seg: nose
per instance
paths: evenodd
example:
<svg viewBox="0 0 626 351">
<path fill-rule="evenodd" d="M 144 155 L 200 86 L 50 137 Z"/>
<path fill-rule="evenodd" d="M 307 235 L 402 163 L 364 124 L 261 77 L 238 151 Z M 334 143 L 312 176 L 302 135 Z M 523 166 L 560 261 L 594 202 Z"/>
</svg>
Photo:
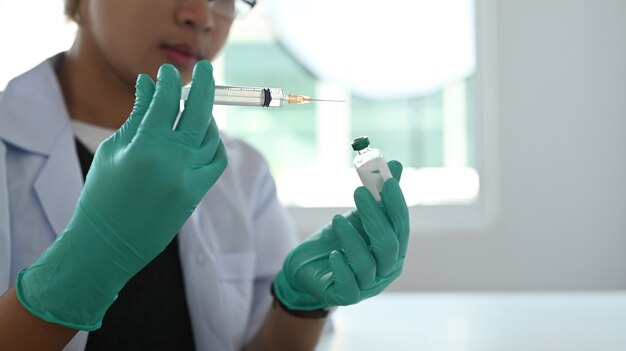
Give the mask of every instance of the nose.
<svg viewBox="0 0 626 351">
<path fill-rule="evenodd" d="M 176 20 L 179 24 L 193 29 L 197 31 L 206 32 L 211 30 L 214 26 L 214 20 L 211 5 L 211 1 L 203 0 L 185 0 L 187 1 L 182 1 L 176 12 Z"/>
</svg>

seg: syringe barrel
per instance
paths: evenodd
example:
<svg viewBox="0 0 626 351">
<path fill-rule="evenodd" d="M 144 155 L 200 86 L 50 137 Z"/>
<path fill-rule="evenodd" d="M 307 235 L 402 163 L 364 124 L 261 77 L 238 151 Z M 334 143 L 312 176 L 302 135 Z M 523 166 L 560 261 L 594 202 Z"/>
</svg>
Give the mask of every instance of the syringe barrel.
<svg viewBox="0 0 626 351">
<path fill-rule="evenodd" d="M 243 106 L 270 107 L 281 107 L 283 103 L 283 94 L 282 89 L 278 88 L 243 87 L 241 86 L 222 86 L 216 85 L 215 90 L 215 94 L 214 105 L 220 105 Z M 188 97 L 190 86 L 186 86 L 182 88 L 181 97 L 182 100 L 186 100 Z"/>
</svg>

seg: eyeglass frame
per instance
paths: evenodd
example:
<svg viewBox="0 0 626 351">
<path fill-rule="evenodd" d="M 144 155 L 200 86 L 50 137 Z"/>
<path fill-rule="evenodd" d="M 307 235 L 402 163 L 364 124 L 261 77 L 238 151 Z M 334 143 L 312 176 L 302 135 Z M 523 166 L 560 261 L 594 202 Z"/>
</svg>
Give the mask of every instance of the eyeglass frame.
<svg viewBox="0 0 626 351">
<path fill-rule="evenodd" d="M 226 0 L 208 0 L 211 5 L 212 10 L 216 11 L 217 15 L 223 16 L 230 19 L 243 19 L 256 4 L 257 0 L 233 0 L 233 13 L 228 13 L 215 7 L 215 5 L 218 1 L 222 2 Z"/>
</svg>

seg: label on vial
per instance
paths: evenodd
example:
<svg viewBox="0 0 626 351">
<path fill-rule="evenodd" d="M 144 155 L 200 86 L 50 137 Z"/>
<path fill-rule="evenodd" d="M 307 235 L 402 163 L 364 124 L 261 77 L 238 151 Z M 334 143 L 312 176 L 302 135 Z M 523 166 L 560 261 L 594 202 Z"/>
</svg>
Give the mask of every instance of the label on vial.
<svg viewBox="0 0 626 351">
<path fill-rule="evenodd" d="M 383 158 L 376 158 L 365 163 L 358 168 L 357 172 L 363 184 L 372 194 L 377 201 L 381 201 L 380 194 L 382 190 L 384 182 L 392 177 L 391 173 L 386 162 Z"/>
</svg>

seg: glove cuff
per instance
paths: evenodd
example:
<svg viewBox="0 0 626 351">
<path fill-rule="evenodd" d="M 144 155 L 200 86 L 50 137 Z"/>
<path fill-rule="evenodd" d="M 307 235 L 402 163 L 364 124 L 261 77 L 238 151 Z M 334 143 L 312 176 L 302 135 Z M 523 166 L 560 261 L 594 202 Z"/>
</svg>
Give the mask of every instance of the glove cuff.
<svg viewBox="0 0 626 351">
<path fill-rule="evenodd" d="M 94 235 L 96 230 L 81 223 L 71 222 L 66 229 L 57 239 L 34 263 L 19 273 L 16 283 L 16 293 L 19 301 L 30 313 L 46 321 L 75 329 L 90 331 L 99 329 L 106 311 L 115 300 L 118 293 L 131 277 L 133 273 L 125 270 L 126 266 L 119 265 L 120 260 L 115 261 L 115 252 L 106 249 L 99 241 L 103 236 Z"/>
<path fill-rule="evenodd" d="M 281 302 L 276 295 L 276 294 L 273 282 L 271 285 L 270 292 L 273 298 L 273 308 L 279 307 L 288 314 L 289 314 L 295 317 L 307 319 L 319 319 L 326 318 L 331 310 L 327 308 L 325 308 L 307 311 L 301 310 L 294 310 L 290 309 Z"/>
<path fill-rule="evenodd" d="M 79 306 L 69 298 L 66 299 L 58 298 L 58 294 L 64 294 L 55 290 L 56 284 L 49 288 L 42 288 L 41 277 L 36 268 L 28 268 L 21 271 L 18 276 L 15 288 L 17 297 L 22 306 L 32 314 L 48 322 L 79 330 L 91 331 L 99 329 L 101 326 L 102 320 L 108 308 L 114 302 L 116 295 L 111 300 L 103 301 L 101 298 L 99 303 L 93 303 L 86 308 Z M 97 299 L 94 295 L 93 299 Z"/>
<path fill-rule="evenodd" d="M 282 270 L 276 275 L 273 286 L 274 295 L 279 302 L 289 310 L 302 311 L 309 311 L 323 309 L 329 307 L 326 303 L 321 302 L 310 295 L 299 291 L 293 288 L 289 283 Z"/>
</svg>

